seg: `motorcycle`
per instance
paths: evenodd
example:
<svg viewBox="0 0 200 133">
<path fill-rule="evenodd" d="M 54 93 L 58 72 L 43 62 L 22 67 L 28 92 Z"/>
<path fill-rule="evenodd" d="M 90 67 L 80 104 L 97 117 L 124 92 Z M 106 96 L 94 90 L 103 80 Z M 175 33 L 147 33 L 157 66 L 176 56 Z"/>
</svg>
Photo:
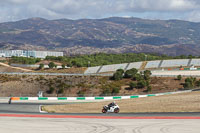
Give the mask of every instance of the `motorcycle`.
<svg viewBox="0 0 200 133">
<path fill-rule="evenodd" d="M 111 113 L 119 113 L 119 106 L 117 105 L 111 106 L 109 109 L 108 105 L 104 105 L 106 106 L 103 106 L 102 113 L 108 113 L 106 112 Z"/>
</svg>

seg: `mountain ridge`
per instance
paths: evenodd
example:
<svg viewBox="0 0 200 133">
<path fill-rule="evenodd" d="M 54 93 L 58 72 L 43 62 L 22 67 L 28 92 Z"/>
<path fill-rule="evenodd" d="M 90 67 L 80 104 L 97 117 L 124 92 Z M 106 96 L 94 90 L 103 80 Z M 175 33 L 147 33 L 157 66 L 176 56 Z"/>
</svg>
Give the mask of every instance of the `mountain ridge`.
<svg viewBox="0 0 200 133">
<path fill-rule="evenodd" d="M 135 52 L 154 53 L 172 55 L 178 55 L 182 54 L 189 55 L 187 54 L 197 55 L 200 48 L 199 44 L 200 40 L 199 33 L 200 35 L 200 23 L 178 20 L 153 20 L 137 18 L 109 17 L 111 18 L 95 19 L 83 19 L 75 20 L 65 19 L 49 20 L 41 18 L 31 18 L 14 22 L 8 22 L 0 23 L 0 49 L 15 49 L 48 50 L 56 50 L 63 51 L 67 54 L 90 54 L 94 51 L 98 52 L 119 53 Z M 87 48 L 87 50 L 77 52 L 70 51 L 70 49 L 78 47 L 77 46 L 83 49 Z M 178 51 L 178 49 L 183 50 L 185 51 Z M 170 52 L 169 47 L 172 47 Z"/>
</svg>

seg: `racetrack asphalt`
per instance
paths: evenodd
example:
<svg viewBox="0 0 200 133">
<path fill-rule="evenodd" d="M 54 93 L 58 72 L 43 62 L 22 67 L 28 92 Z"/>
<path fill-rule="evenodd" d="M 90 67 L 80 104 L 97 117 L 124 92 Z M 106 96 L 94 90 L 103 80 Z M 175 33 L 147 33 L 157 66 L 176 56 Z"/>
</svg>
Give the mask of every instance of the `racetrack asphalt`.
<svg viewBox="0 0 200 133">
<path fill-rule="evenodd" d="M 111 113 L 105 113 L 107 114 L 99 113 L 62 113 L 40 113 L 40 111 L 39 107 L 42 105 L 47 105 L 64 104 L 75 104 L 73 103 L 15 103 L 9 104 L 5 102 L 1 102 L 0 100 L 0 114 L 8 114 L 6 113 L 13 114 L 34 114 L 51 115 L 62 115 L 79 116 L 107 116 L 120 117 L 118 116 L 127 117 L 152 117 L 157 116 L 161 117 L 165 116 L 176 117 L 186 117 L 184 116 L 193 117 L 200 117 L 200 112 L 176 112 L 158 113 L 117 113 L 119 114 Z"/>
<path fill-rule="evenodd" d="M 6 102 L 0 102 L 0 132 L 7 133 L 36 133 L 47 133 L 51 132 L 62 133 L 98 133 L 156 133 L 199 133 L 200 129 L 199 125 L 200 119 L 200 112 L 186 113 L 182 112 L 172 113 L 120 113 L 117 114 L 113 113 L 100 114 L 102 113 L 90 114 L 82 114 L 72 113 L 68 114 L 48 113 L 40 113 L 39 108 L 40 105 L 44 105 L 44 103 L 15 103 L 9 104 Z M 47 105 L 59 104 L 57 103 L 45 103 Z M 61 104 L 73 104 L 71 103 L 60 103 Z"/>
</svg>

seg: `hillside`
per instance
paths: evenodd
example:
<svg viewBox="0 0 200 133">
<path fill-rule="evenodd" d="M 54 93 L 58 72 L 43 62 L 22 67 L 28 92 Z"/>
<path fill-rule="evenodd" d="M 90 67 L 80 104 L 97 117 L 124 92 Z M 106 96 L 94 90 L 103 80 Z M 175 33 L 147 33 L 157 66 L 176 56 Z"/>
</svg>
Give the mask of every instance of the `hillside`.
<svg viewBox="0 0 200 133">
<path fill-rule="evenodd" d="M 66 19 L 52 20 L 48 20 L 40 18 L 33 18 L 14 22 L 0 23 L 0 49 L 21 49 L 50 50 L 65 51 L 66 54 L 90 54 L 99 52 L 114 53 L 143 52 L 150 53 L 157 53 L 171 55 L 177 55 L 186 54 L 199 55 L 198 51 L 200 50 L 199 43 L 200 39 L 199 35 L 200 29 L 200 23 L 189 22 L 185 21 L 175 20 L 150 20 L 135 18 L 129 18 L 111 17 L 113 18 L 97 19 L 92 19 L 70 20 Z"/>
<path fill-rule="evenodd" d="M 184 82 L 184 77 L 181 81 L 174 79 L 176 78 L 152 78 L 150 85 L 152 86 L 152 91 L 150 92 L 146 92 L 146 88 L 140 89 L 134 89 L 130 90 L 129 85 L 132 80 L 130 79 L 125 79 L 118 81 L 114 81 L 109 79 L 109 77 L 82 76 L 39 76 L 29 75 L 31 76 L 23 75 L 0 75 L 0 97 L 19 96 L 25 97 L 30 96 L 30 97 L 35 96 L 37 96 L 38 91 L 42 91 L 44 92 L 44 96 L 47 97 L 51 96 L 55 97 L 57 96 L 56 92 L 59 93 L 58 96 L 62 97 L 85 96 L 96 96 L 103 95 L 107 96 L 112 95 L 132 95 L 152 93 L 156 93 L 176 91 L 184 87 L 180 84 Z M 115 88 L 115 87 L 119 88 L 119 93 L 113 93 L 105 91 L 105 90 L 108 86 L 109 89 Z M 52 93 L 49 92 L 52 91 Z"/>
</svg>

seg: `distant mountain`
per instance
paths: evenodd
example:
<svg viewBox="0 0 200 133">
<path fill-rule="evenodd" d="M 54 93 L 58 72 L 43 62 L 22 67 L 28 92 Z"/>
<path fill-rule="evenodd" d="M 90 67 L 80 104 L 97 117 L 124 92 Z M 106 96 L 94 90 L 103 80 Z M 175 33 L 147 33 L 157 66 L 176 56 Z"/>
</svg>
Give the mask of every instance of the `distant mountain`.
<svg viewBox="0 0 200 133">
<path fill-rule="evenodd" d="M 66 19 L 52 20 L 48 20 L 41 18 L 33 18 L 14 22 L 0 23 L 0 49 L 19 49 L 52 50 L 65 51 L 66 54 L 89 54 L 99 52 L 117 53 L 136 52 L 158 53 L 163 54 L 171 55 L 190 54 L 195 55 L 199 55 L 200 47 L 200 23 L 196 23 L 192 22 L 177 20 L 151 20 L 135 18 L 130 18 L 110 17 L 112 18 L 98 19 L 90 19 L 72 20 Z"/>
</svg>

